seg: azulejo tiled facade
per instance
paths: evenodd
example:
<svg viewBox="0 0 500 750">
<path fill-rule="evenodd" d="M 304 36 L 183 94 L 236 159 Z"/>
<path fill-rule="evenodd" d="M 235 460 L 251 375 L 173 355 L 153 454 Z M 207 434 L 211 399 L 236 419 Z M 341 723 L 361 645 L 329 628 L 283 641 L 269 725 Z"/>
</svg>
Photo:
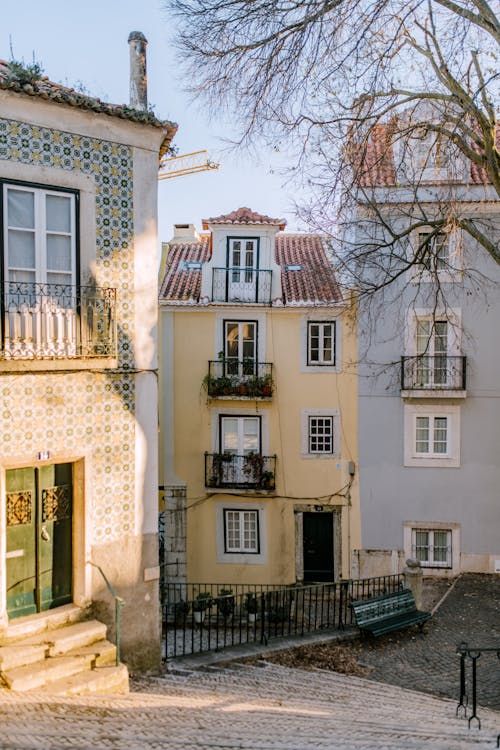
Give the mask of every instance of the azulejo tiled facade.
<svg viewBox="0 0 500 750">
<path fill-rule="evenodd" d="M 135 468 L 134 464 L 135 420 L 134 381 L 132 371 L 134 358 L 133 343 L 133 169 L 132 150 L 129 146 L 0 118 L 0 160 L 45 166 L 90 175 L 95 185 L 96 246 L 95 281 L 98 286 L 117 288 L 118 352 L 118 369 L 103 373 L 87 372 L 2 375 L 0 389 L 0 428 L 2 435 L 4 459 L 21 455 L 35 454 L 41 450 L 77 455 L 85 451 L 92 477 L 92 543 L 97 545 L 119 539 L 124 534 L 133 533 L 135 514 Z"/>
</svg>

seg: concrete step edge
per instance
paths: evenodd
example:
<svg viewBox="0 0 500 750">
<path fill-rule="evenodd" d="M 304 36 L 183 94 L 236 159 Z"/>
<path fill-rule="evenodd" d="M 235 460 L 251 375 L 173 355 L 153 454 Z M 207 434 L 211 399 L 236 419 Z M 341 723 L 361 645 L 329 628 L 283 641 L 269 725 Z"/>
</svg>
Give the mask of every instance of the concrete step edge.
<svg viewBox="0 0 500 750">
<path fill-rule="evenodd" d="M 97 668 L 91 671 L 75 675 L 50 683 L 46 688 L 45 693 L 53 695 L 77 695 L 100 694 L 128 694 L 129 690 L 129 679 L 128 670 L 125 665 L 121 664 L 117 666 L 105 666 Z"/>
</svg>

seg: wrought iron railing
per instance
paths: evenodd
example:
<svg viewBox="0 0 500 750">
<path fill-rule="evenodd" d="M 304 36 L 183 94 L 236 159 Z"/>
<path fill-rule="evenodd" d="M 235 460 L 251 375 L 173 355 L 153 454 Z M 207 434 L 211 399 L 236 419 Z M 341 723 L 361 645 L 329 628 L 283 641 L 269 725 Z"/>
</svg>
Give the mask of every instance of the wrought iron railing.
<svg viewBox="0 0 500 750">
<path fill-rule="evenodd" d="M 239 302 L 259 304 L 271 304 L 272 270 L 244 267 L 213 268 L 212 287 L 212 302 Z"/>
<path fill-rule="evenodd" d="M 268 490 L 275 490 L 275 476 L 276 456 L 264 456 L 259 453 L 250 453 L 243 455 L 237 455 L 228 452 L 224 453 L 205 453 L 205 486 L 212 488 L 234 488 Z"/>
<path fill-rule="evenodd" d="M 116 290 L 111 288 L 18 282 L 4 282 L 1 286 L 1 335 L 0 360 L 93 357 L 115 357 L 117 350 L 116 317 Z"/>
<path fill-rule="evenodd" d="M 458 717 L 461 711 L 464 718 L 468 718 L 469 729 L 473 721 L 475 721 L 479 730 L 481 727 L 481 721 L 477 714 L 477 699 L 478 685 L 477 664 L 480 657 L 484 655 L 495 654 L 498 660 L 500 657 L 500 646 L 480 647 L 471 646 L 466 642 L 462 642 L 457 647 L 457 652 L 460 656 L 460 696 L 456 711 Z M 470 672 L 468 679 L 467 677 L 467 660 L 469 660 Z M 497 748 L 500 747 L 500 733 L 497 737 Z M 468 687 L 470 687 L 470 703 L 469 696 Z M 467 716 L 470 707 L 471 711 L 469 716 Z"/>
<path fill-rule="evenodd" d="M 422 355 L 401 358 L 401 390 L 466 390 L 466 357 L 441 355 L 432 356 Z"/>
<path fill-rule="evenodd" d="M 204 381 L 209 396 L 214 398 L 228 396 L 235 397 L 268 398 L 272 396 L 274 386 L 271 363 L 260 363 L 252 359 L 245 359 L 241 360 L 229 358 L 209 362 L 208 374 Z"/>
<path fill-rule="evenodd" d="M 350 602 L 399 590 L 402 586 L 402 575 L 394 575 L 368 579 L 305 585 L 257 585 L 201 583 L 181 584 L 165 584 L 162 590 L 163 654 L 166 659 L 251 643 L 266 643 L 272 639 L 303 635 L 319 631 L 340 630 L 354 624 Z"/>
</svg>

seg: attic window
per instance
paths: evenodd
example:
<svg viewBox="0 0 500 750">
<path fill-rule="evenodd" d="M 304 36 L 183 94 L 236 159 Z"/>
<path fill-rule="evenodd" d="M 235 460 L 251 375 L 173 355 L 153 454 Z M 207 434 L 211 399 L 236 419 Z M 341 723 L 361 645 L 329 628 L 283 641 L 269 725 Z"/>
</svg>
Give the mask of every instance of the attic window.
<svg viewBox="0 0 500 750">
<path fill-rule="evenodd" d="M 200 270 L 203 264 L 199 261 L 185 261 L 184 264 L 184 270 Z"/>
<path fill-rule="evenodd" d="M 288 271 L 301 271 L 302 269 L 302 265 L 300 264 L 289 264 L 285 266 L 285 270 Z"/>
</svg>

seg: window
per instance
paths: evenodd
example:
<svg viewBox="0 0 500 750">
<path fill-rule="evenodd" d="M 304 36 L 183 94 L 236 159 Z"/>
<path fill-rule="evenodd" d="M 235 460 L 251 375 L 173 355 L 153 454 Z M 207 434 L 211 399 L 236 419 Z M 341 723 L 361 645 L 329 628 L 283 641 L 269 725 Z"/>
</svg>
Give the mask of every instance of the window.
<svg viewBox="0 0 500 750">
<path fill-rule="evenodd" d="M 452 149 L 449 139 L 440 133 L 426 130 L 428 129 L 424 127 L 415 130 L 414 137 L 411 138 L 411 146 L 415 161 L 415 165 L 422 170 L 430 169 L 435 170 L 447 170 L 451 164 Z"/>
<path fill-rule="evenodd" d="M 434 529 L 412 528 L 412 557 L 418 560 L 422 566 L 431 567 L 452 567 L 452 533 L 450 529 Z"/>
<path fill-rule="evenodd" d="M 331 458 L 340 453 L 339 446 L 339 414 L 338 410 L 332 409 L 304 409 L 301 413 L 301 426 L 302 430 L 301 441 L 301 454 L 303 458 Z"/>
<path fill-rule="evenodd" d="M 260 417 L 245 417 L 221 416 L 220 443 L 220 452 L 243 456 L 252 453 L 260 453 Z"/>
<path fill-rule="evenodd" d="M 404 410 L 405 428 L 404 465 L 409 466 L 442 467 L 458 467 L 460 463 L 460 406 L 436 406 L 424 404 L 405 404 Z"/>
<path fill-rule="evenodd" d="M 239 283 L 244 281 L 247 285 L 254 283 L 254 270 L 258 265 L 257 240 L 245 238 L 234 238 L 229 240 L 228 259 L 228 264 L 231 270 L 231 279 L 233 283 Z"/>
<path fill-rule="evenodd" d="M 335 366 L 335 322 L 331 321 L 309 321 L 307 328 L 307 365 L 324 365 Z"/>
<path fill-rule="evenodd" d="M 252 375 L 256 373 L 257 333 L 257 323 L 248 321 L 224 321 L 224 359 L 226 372 L 223 374 L 232 375 Z"/>
<path fill-rule="evenodd" d="M 309 453 L 333 453 L 333 417 L 315 417 L 309 416 Z"/>
<path fill-rule="evenodd" d="M 417 256 L 420 260 L 419 265 L 422 270 L 430 272 L 446 270 L 449 266 L 449 234 L 442 232 L 418 232 L 417 237 L 418 242 L 416 251 Z"/>
<path fill-rule="evenodd" d="M 5 184 L 3 198 L 4 218 L 4 257 L 5 281 L 13 282 L 67 285 L 75 284 L 76 264 L 76 197 L 74 193 L 30 187 L 22 185 Z"/>
<path fill-rule="evenodd" d="M 417 383 L 421 386 L 445 385 L 448 380 L 448 322 L 444 320 L 421 319 L 416 318 L 416 351 L 417 355 L 416 370 Z"/>
<path fill-rule="evenodd" d="M 448 454 L 448 417 L 442 416 L 416 416 L 415 445 L 415 452 L 417 455 L 440 456 Z"/>
<path fill-rule="evenodd" d="M 226 553 L 242 553 L 259 554 L 260 550 L 259 535 L 259 515 L 257 510 L 248 510 L 224 509 L 223 513 L 224 517 L 224 549 Z"/>
</svg>

